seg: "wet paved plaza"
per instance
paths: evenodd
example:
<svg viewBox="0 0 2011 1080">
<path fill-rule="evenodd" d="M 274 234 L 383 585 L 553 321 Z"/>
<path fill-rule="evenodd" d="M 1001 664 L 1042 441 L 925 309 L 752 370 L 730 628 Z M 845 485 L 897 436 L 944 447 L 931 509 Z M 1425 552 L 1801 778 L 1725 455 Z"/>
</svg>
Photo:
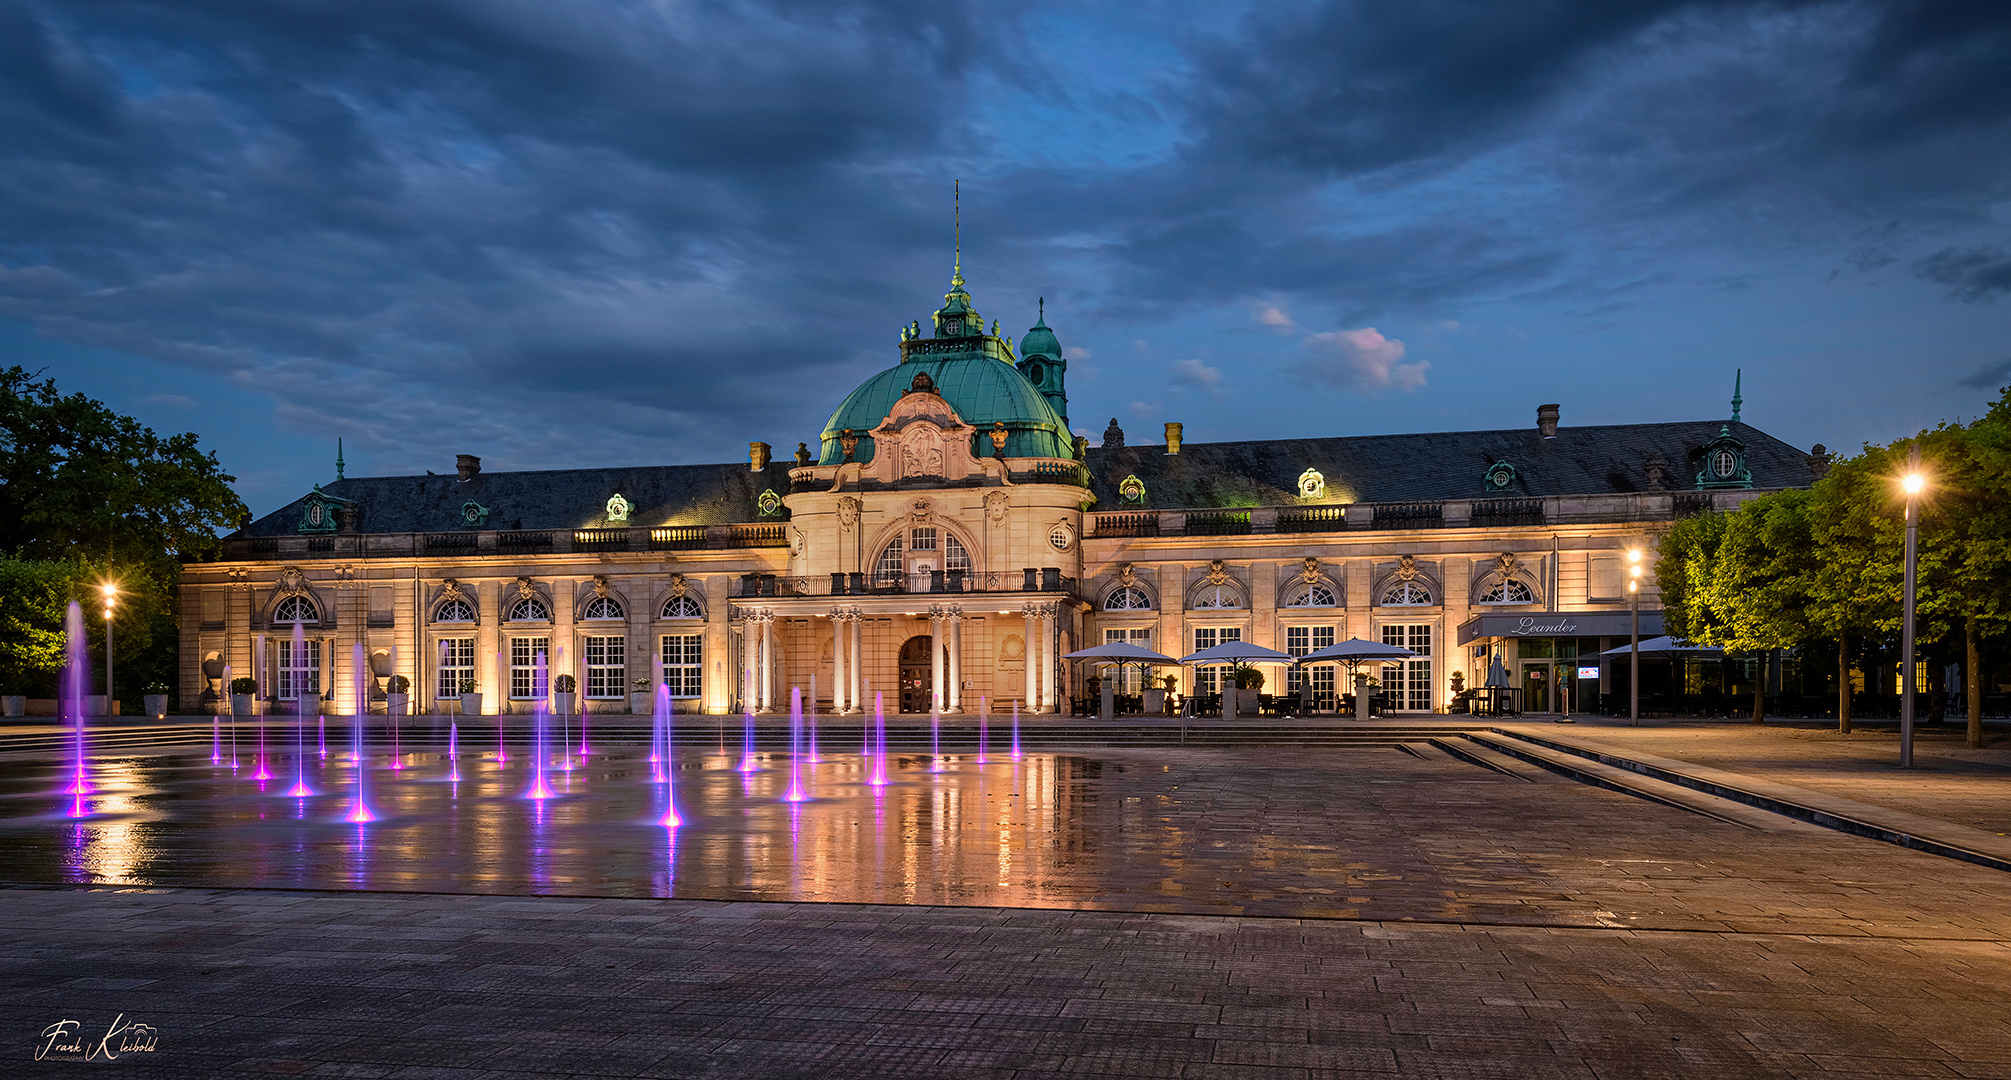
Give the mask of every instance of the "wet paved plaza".
<svg viewBox="0 0 2011 1080">
<path fill-rule="evenodd" d="M 884 787 L 855 745 L 797 773 L 810 798 L 791 804 L 788 755 L 718 746 L 681 747 L 668 790 L 638 747 L 618 747 L 551 774 L 555 798 L 529 801 L 527 759 L 465 745 L 456 784 L 437 750 L 368 755 L 373 825 L 347 824 L 354 770 L 344 750 L 306 759 L 313 797 L 289 797 L 295 759 L 271 737 L 270 781 L 209 763 L 208 748 L 98 761 L 91 816 L 72 820 L 55 761 L 0 761 L 0 875 L 19 886 L 0 890 L 8 1054 L 69 1013 L 102 1025 L 136 1011 L 162 1030 L 163 1049 L 101 1066 L 130 1076 L 284 1072 L 358 1076 L 1348 1076 L 2011 1076 L 2011 1028 L 1998 1005 L 2011 989 L 2011 878 L 2001 872 L 1792 822 L 1749 827 L 1550 776 L 1507 776 L 1422 747 L 1173 749 L 889 756 Z M 672 790 L 684 825 L 657 825 Z"/>
</svg>

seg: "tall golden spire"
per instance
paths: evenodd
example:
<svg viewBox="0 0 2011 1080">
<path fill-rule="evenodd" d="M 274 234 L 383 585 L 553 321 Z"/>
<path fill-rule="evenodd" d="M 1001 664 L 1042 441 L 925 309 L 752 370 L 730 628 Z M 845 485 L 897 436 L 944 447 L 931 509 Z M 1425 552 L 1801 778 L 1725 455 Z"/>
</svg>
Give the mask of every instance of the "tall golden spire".
<svg viewBox="0 0 2011 1080">
<path fill-rule="evenodd" d="M 953 180 L 953 201 L 954 245 L 953 288 L 961 288 L 964 283 L 961 277 L 960 251 L 960 180 Z"/>
</svg>

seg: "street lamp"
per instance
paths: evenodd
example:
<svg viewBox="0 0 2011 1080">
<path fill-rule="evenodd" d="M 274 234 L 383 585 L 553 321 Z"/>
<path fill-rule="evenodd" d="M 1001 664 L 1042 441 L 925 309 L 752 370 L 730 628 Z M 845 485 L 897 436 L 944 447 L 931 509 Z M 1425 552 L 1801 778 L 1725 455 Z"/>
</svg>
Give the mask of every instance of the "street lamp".
<svg viewBox="0 0 2011 1080">
<path fill-rule="evenodd" d="M 113 615 L 117 592 L 117 585 L 113 583 L 105 583 L 101 587 L 104 606 L 106 689 L 105 700 L 106 716 L 110 718 L 113 714 L 114 689 L 113 684 L 114 665 L 113 652 Z"/>
<path fill-rule="evenodd" d="M 1926 480 L 1920 468 L 1920 451 L 1917 443 L 1910 448 L 1907 473 L 1901 478 L 1901 486 L 1906 496 L 1902 632 L 1902 679 L 1900 767 L 1912 768 L 1915 682 L 1915 619 L 1918 516 L 1917 498 L 1926 486 Z"/>
<path fill-rule="evenodd" d="M 1631 617 L 1630 656 L 1630 721 L 1633 726 L 1639 726 L 1639 647 L 1640 642 L 1639 593 L 1643 554 L 1639 549 L 1632 549 L 1628 551 L 1629 577 L 1628 587 Z"/>
</svg>

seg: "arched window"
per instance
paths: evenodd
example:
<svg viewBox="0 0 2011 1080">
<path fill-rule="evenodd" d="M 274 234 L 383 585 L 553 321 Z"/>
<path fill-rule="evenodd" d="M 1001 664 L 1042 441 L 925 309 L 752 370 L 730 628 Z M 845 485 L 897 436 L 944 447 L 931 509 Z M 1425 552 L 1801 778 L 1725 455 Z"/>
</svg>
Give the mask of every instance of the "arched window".
<svg viewBox="0 0 2011 1080">
<path fill-rule="evenodd" d="M 874 575 L 876 582 L 882 585 L 889 585 L 901 582 L 905 574 L 904 551 L 904 534 L 896 534 L 882 551 L 874 567 Z"/>
<path fill-rule="evenodd" d="M 704 617 L 704 612 L 700 603 L 693 597 L 686 595 L 672 596 L 666 603 L 660 617 L 664 619 L 695 619 Z"/>
<path fill-rule="evenodd" d="M 1382 598 L 1382 604 L 1386 606 L 1428 606 L 1434 602 L 1429 590 L 1424 584 L 1414 581 L 1400 581 L 1391 585 L 1385 592 Z"/>
<path fill-rule="evenodd" d="M 1235 588 L 1227 585 L 1211 585 L 1202 587 L 1195 595 L 1191 607 L 1198 610 L 1240 609 L 1244 607 L 1241 595 Z"/>
<path fill-rule="evenodd" d="M 1315 607 L 1338 607 L 1337 597 L 1332 587 L 1323 582 L 1314 582 L 1303 586 L 1296 590 L 1285 606 L 1294 608 Z"/>
<path fill-rule="evenodd" d="M 1533 593 L 1527 584 L 1511 578 L 1498 583 L 1485 592 L 1480 599 L 1480 604 L 1521 604 L 1534 602 Z"/>
<path fill-rule="evenodd" d="M 617 620 L 625 617 L 625 613 L 620 603 L 612 597 L 596 596 L 587 604 L 581 617 L 584 620 Z"/>
<path fill-rule="evenodd" d="M 518 600 L 511 608 L 508 617 L 510 621 L 550 621 L 552 617 L 550 608 L 542 598 L 535 596 Z"/>
<path fill-rule="evenodd" d="M 318 624 L 319 619 L 318 611 L 312 601 L 302 596 L 290 596 L 280 601 L 275 610 L 272 620 L 273 624 Z"/>
<path fill-rule="evenodd" d="M 436 610 L 435 621 L 446 623 L 471 623 L 476 621 L 474 610 L 468 602 L 458 597 L 444 602 Z"/>
<path fill-rule="evenodd" d="M 1142 589 L 1135 586 L 1122 586 L 1112 590 L 1107 596 L 1104 605 L 1105 610 L 1114 611 L 1139 611 L 1150 610 L 1152 605 L 1148 594 Z"/>
<path fill-rule="evenodd" d="M 967 550 L 955 535 L 944 530 L 945 571 L 959 571 L 967 573 L 971 570 L 971 561 Z"/>
</svg>

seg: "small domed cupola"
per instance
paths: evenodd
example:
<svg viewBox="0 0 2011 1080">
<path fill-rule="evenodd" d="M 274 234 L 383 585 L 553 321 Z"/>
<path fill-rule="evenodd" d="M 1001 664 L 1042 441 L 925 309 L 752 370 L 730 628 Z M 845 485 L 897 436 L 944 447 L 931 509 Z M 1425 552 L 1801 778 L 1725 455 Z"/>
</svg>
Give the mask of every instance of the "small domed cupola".
<svg viewBox="0 0 2011 1080">
<path fill-rule="evenodd" d="M 1067 365 L 1057 338 L 1044 321 L 1044 298 L 1040 298 L 1039 320 L 1025 335 L 1019 343 L 1020 360 L 1016 367 L 1066 421 L 1067 401 L 1065 389 L 1065 373 Z"/>
<path fill-rule="evenodd" d="M 982 316 L 971 306 L 971 298 L 965 289 L 959 266 L 954 270 L 950 290 L 946 293 L 944 306 L 934 313 L 935 338 L 952 338 L 983 335 L 984 331 Z"/>
</svg>

